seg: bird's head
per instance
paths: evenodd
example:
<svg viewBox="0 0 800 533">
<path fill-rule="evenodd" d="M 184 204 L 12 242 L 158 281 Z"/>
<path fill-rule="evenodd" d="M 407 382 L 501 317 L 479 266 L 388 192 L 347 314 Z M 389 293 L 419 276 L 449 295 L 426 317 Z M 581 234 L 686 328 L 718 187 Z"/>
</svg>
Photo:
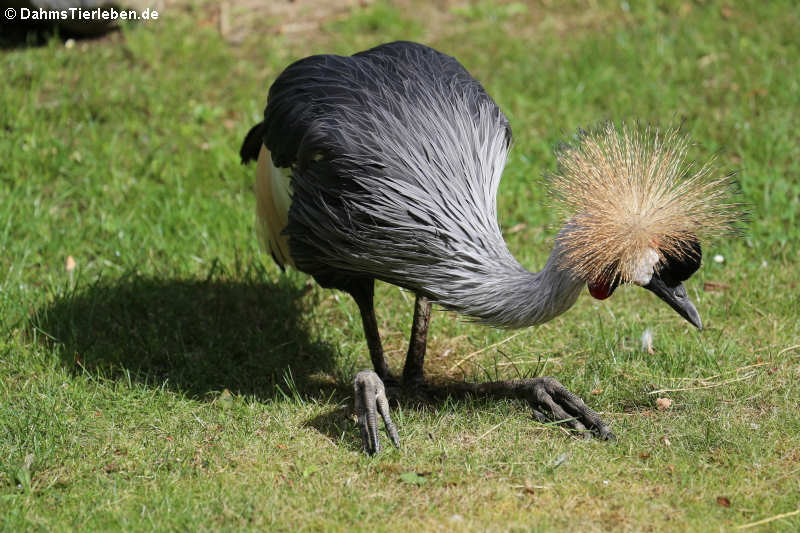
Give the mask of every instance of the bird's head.
<svg viewBox="0 0 800 533">
<path fill-rule="evenodd" d="M 702 254 L 700 242 L 696 238 L 690 240 L 687 245 L 689 251 L 682 255 L 666 253 L 661 256 L 653 247 L 648 247 L 637 263 L 633 278 L 628 282 L 642 287 L 652 292 L 669 305 L 679 314 L 697 328 L 702 329 L 701 319 L 683 284 L 700 267 Z M 603 276 L 587 281 L 589 293 L 595 298 L 601 300 L 610 297 L 621 282 L 620 274 L 611 274 L 611 276 Z M 613 273 L 616 268 L 608 270 Z"/>
<path fill-rule="evenodd" d="M 596 299 L 608 299 L 620 284 L 636 284 L 651 291 L 697 328 L 702 328 L 700 317 L 683 284 L 700 266 L 702 257 L 701 238 L 718 235 L 732 229 L 739 211 L 729 200 L 734 189 L 730 174 L 719 178 L 710 162 L 697 168 L 685 160 L 689 142 L 674 129 L 662 133 L 653 128 L 633 129 L 606 124 L 590 132 L 580 131 L 576 143 L 561 146 L 557 152 L 559 171 L 550 182 L 556 197 L 568 218 L 568 222 L 557 238 L 561 265 L 586 282 L 590 293 Z"/>
</svg>

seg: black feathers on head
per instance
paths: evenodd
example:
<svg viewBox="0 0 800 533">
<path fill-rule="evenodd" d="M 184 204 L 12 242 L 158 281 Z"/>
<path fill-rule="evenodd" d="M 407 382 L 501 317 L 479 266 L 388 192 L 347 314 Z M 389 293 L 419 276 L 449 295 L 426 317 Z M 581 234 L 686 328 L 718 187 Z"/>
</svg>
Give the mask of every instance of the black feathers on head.
<svg viewBox="0 0 800 533">
<path fill-rule="evenodd" d="M 683 254 L 679 255 L 668 252 L 664 253 L 664 258 L 661 262 L 658 272 L 660 278 L 664 281 L 667 286 L 673 287 L 688 279 L 693 274 L 698 270 L 701 264 L 702 252 L 699 239 L 696 237 L 687 241 L 684 245 Z"/>
</svg>

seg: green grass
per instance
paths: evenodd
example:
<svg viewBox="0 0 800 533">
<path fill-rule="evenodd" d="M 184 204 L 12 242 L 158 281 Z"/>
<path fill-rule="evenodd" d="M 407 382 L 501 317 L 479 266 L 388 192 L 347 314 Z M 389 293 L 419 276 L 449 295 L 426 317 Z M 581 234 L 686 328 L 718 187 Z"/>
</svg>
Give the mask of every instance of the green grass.
<svg viewBox="0 0 800 533">
<path fill-rule="evenodd" d="M 0 100 L 0 530 L 391 530 L 399 524 L 421 530 L 723 531 L 800 507 L 800 335 L 798 274 L 800 238 L 800 151 L 797 130 L 800 10 L 791 2 L 747 2 L 583 2 L 476 3 L 440 13 L 420 2 L 412 14 L 381 2 L 328 25 L 312 39 L 293 39 L 256 31 L 238 46 L 229 45 L 208 27 L 196 24 L 197 11 L 174 10 L 157 23 L 131 25 L 112 38 L 67 46 L 55 37 L 40 47 L 6 47 L 0 53 L 4 84 Z M 602 304 L 584 296 L 568 314 L 475 355 L 513 333 L 478 327 L 439 311 L 433 318 L 426 369 L 434 379 L 508 377 L 539 371 L 556 377 L 611 421 L 618 443 L 578 441 L 555 427 L 536 424 L 522 403 L 475 398 L 401 403 L 394 411 L 404 449 L 363 457 L 349 408 L 350 380 L 369 361 L 356 307 L 346 295 L 312 287 L 300 272 L 281 273 L 259 249 L 253 229 L 252 169 L 238 165 L 239 140 L 261 113 L 270 82 L 289 61 L 316 52 L 350 53 L 397 37 L 422 40 L 458 58 L 487 88 L 511 119 L 516 141 L 500 188 L 499 207 L 511 250 L 532 270 L 542 265 L 559 221 L 548 209 L 540 176 L 553 169 L 552 146 L 572 130 L 609 118 L 654 120 L 667 125 L 682 121 L 697 143 L 696 156 L 718 153 L 722 171 L 736 170 L 750 215 L 741 238 L 706 246 L 706 262 L 687 285 L 707 327 L 699 333 L 645 291 L 627 287 Z M 411 317 L 412 299 L 392 286 L 378 285 L 376 309 L 391 367 L 401 368 Z M 797 531 L 800 514 L 748 530 Z M 642 350 L 639 340 L 646 327 L 654 333 L 654 354 Z M 656 396 L 674 400 L 669 410 L 655 409 Z M 705 291 L 704 281 L 726 284 L 724 291 Z M 66 271 L 68 255 L 78 266 Z"/>
</svg>

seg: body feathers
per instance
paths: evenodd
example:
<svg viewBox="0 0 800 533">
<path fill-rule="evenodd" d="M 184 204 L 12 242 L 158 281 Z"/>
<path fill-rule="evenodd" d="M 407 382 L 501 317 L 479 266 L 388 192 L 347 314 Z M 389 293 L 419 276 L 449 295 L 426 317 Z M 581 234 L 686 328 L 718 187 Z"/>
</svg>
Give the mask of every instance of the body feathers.
<svg viewBox="0 0 800 533">
<path fill-rule="evenodd" d="M 549 292 L 535 291 L 537 277 L 521 266 L 507 249 L 497 221 L 496 194 L 511 138 L 509 122 L 484 89 L 455 59 L 418 44 L 399 41 L 348 57 L 324 55 L 308 57 L 288 67 L 271 87 L 263 124 L 251 130 L 241 152 L 244 160 L 253 154 L 252 135 L 260 134 L 275 166 L 291 175 L 292 198 L 284 231 L 294 264 L 324 284 L 333 276 L 373 277 L 425 295 L 443 306 L 493 324 L 513 327 L 549 319 L 577 297 L 576 279 L 554 285 L 568 285 L 572 294 L 552 306 L 540 301 Z M 520 300 L 520 291 L 537 293 Z M 272 216 L 258 208 L 261 220 Z"/>
</svg>

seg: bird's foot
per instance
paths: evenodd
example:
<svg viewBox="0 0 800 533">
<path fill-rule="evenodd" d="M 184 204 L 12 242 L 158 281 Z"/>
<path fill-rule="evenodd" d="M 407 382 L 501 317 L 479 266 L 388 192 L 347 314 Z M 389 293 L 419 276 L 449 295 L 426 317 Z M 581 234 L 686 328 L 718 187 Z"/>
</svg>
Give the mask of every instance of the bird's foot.
<svg viewBox="0 0 800 533">
<path fill-rule="evenodd" d="M 610 428 L 600 417 L 598 413 L 586 405 L 582 399 L 567 389 L 553 377 L 539 377 L 519 380 L 514 380 L 521 382 L 515 387 L 529 402 L 538 421 L 545 423 L 553 421 L 565 423 L 574 430 L 584 433 L 588 437 L 593 433 L 603 440 L 612 440 L 616 439 Z"/>
<path fill-rule="evenodd" d="M 476 394 L 489 394 L 497 396 L 512 397 L 527 400 L 532 408 L 536 419 L 543 423 L 555 422 L 562 423 L 574 430 L 582 433 L 589 437 L 593 433 L 603 440 L 616 440 L 609 427 L 594 410 L 590 408 L 577 396 L 552 377 L 539 377 L 535 378 L 518 379 L 477 384 L 465 383 L 449 386 L 456 390 L 466 391 Z"/>
<path fill-rule="evenodd" d="M 363 448 L 366 453 L 373 455 L 381 451 L 381 445 L 379 440 L 377 414 L 381 416 L 384 422 L 389 438 L 394 445 L 399 448 L 399 442 L 397 430 L 390 417 L 388 401 L 384 384 L 378 374 L 370 370 L 358 372 L 354 381 L 354 397 L 355 409 L 361 434 Z"/>
</svg>

